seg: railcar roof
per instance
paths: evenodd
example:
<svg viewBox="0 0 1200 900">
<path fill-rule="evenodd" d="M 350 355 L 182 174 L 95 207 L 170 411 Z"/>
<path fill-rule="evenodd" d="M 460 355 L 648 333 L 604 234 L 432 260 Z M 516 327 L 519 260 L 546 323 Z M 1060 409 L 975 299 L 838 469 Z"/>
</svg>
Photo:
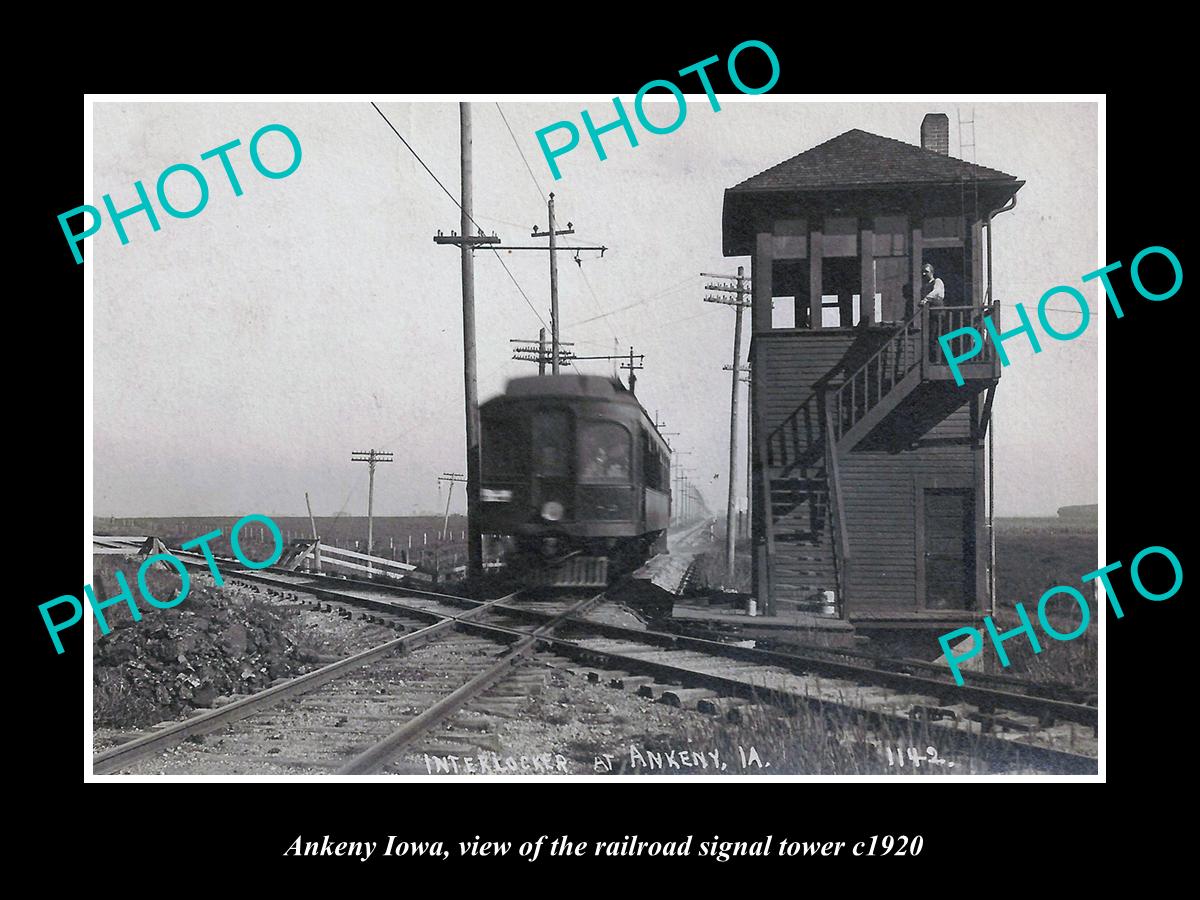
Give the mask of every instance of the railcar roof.
<svg viewBox="0 0 1200 900">
<path fill-rule="evenodd" d="M 510 379 L 504 394 L 493 398 L 481 405 L 485 407 L 494 402 L 507 399 L 549 397 L 587 397 L 630 405 L 640 410 L 660 442 L 669 447 L 649 415 L 633 393 L 629 391 L 619 379 L 605 376 L 570 374 L 529 376 Z"/>
<path fill-rule="evenodd" d="M 568 396 L 575 397 L 591 397 L 640 406 L 636 398 L 617 379 L 603 376 L 571 374 L 529 376 L 512 379 L 508 382 L 504 397 Z"/>
</svg>

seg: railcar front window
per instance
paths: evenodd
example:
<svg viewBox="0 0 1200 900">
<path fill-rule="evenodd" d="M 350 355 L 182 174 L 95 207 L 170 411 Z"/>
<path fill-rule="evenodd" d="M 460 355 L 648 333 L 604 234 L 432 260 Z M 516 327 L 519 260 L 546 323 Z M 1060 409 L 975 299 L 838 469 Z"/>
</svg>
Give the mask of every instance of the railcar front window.
<svg viewBox="0 0 1200 900">
<path fill-rule="evenodd" d="M 533 448 L 536 472 L 540 476 L 565 478 L 570 476 L 570 459 L 571 417 L 565 410 L 541 410 L 533 416 Z"/>
<path fill-rule="evenodd" d="M 529 442 L 524 424 L 519 418 L 485 418 L 482 423 L 481 453 L 484 478 L 496 478 L 509 476 L 523 477 L 527 472 L 529 452 Z"/>
<path fill-rule="evenodd" d="M 631 436 L 621 425 L 610 422 L 583 422 L 579 427 L 582 478 L 588 480 L 629 482 L 631 478 Z"/>
</svg>

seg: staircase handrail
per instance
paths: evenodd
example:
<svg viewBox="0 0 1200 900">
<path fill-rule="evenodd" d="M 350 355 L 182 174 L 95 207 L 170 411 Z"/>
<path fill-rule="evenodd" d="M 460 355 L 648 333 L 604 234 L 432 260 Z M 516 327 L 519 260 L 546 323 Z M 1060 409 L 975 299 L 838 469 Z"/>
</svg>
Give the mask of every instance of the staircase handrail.
<svg viewBox="0 0 1200 900">
<path fill-rule="evenodd" d="M 830 492 L 830 506 L 834 519 L 834 566 L 837 590 L 836 607 L 839 617 L 845 620 L 848 616 L 848 600 L 847 593 L 851 555 L 841 491 L 839 470 L 834 436 L 831 399 L 834 389 L 828 389 L 824 399 L 826 473 Z"/>
</svg>

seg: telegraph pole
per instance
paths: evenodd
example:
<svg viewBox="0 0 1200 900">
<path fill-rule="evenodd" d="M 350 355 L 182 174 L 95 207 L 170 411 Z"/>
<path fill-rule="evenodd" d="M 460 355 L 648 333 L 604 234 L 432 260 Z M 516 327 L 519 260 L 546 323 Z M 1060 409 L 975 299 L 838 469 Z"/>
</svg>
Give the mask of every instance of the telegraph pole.
<svg viewBox="0 0 1200 900">
<path fill-rule="evenodd" d="M 467 480 L 466 486 L 468 530 L 467 541 L 468 575 L 478 575 L 482 573 L 481 542 L 479 527 L 480 445 L 480 424 L 477 393 L 476 346 L 473 270 L 473 252 L 470 244 L 464 243 L 460 246 L 462 278 L 464 363 L 464 398 L 466 418 Z M 468 234 L 472 224 L 473 199 L 471 109 L 467 102 L 460 104 L 461 185 L 461 229 L 464 236 Z"/>
<path fill-rule="evenodd" d="M 559 360 L 559 351 L 560 329 L 559 320 L 556 239 L 557 234 L 555 225 L 554 206 L 554 193 L 551 191 L 548 202 L 549 224 L 549 253 L 551 293 L 552 362 L 552 373 L 558 376 L 560 367 Z M 566 233 L 574 233 L 569 227 Z"/>
<path fill-rule="evenodd" d="M 471 113 L 470 104 L 463 102 L 460 106 L 461 200 L 460 234 L 445 236 L 439 231 L 433 240 L 439 244 L 453 244 L 460 247 L 463 308 L 464 380 L 464 398 L 466 425 L 467 472 L 466 476 L 468 532 L 467 536 L 468 574 L 479 575 L 482 570 L 481 544 L 478 516 L 478 505 L 480 474 L 480 424 L 478 408 L 475 313 L 474 309 L 473 252 L 476 247 L 500 243 L 497 235 L 485 236 L 476 226 L 477 236 L 469 234 L 473 225 L 472 150 Z"/>
<path fill-rule="evenodd" d="M 442 540 L 445 541 L 448 537 L 448 519 L 453 489 L 455 483 L 466 483 L 467 479 L 460 473 L 444 473 L 438 477 L 439 487 L 443 481 L 449 482 L 449 488 L 445 511 L 442 535 Z"/>
<path fill-rule="evenodd" d="M 510 339 L 510 343 L 514 345 L 512 349 L 512 359 L 521 361 L 538 362 L 539 366 L 539 375 L 545 375 L 546 363 L 550 361 L 550 351 L 546 348 L 545 337 L 545 329 L 541 329 L 538 341 L 522 339 Z M 570 348 L 574 346 L 574 342 L 560 342 L 559 360 L 562 365 L 566 365 L 577 358 L 574 352 Z"/>
<path fill-rule="evenodd" d="M 501 244 L 501 239 L 494 234 L 486 236 L 473 221 L 471 116 L 469 103 L 460 103 L 461 183 L 461 234 L 454 232 L 447 236 L 440 231 L 434 237 L 434 243 L 457 245 L 461 253 L 464 347 L 464 387 L 466 415 L 467 459 L 468 573 L 474 575 L 482 574 L 482 546 L 479 524 L 480 453 L 478 400 L 476 378 L 476 342 L 473 287 L 473 253 L 478 247 Z M 551 361 L 554 374 L 558 374 L 560 361 L 557 297 L 556 235 L 574 234 L 570 221 L 566 230 L 556 232 L 554 225 L 553 193 L 549 201 L 550 231 L 542 233 L 534 226 L 533 237 L 550 236 L 553 353 Z M 506 250 L 547 250 L 539 246 L 507 246 Z M 573 250 L 599 250 L 602 257 L 607 247 L 569 247 Z M 469 234 L 474 224 L 477 234 Z"/>
<path fill-rule="evenodd" d="M 686 473 L 692 471 L 690 467 L 685 469 L 681 464 L 675 467 L 677 483 L 677 494 L 679 501 L 679 511 L 678 522 L 681 524 L 686 521 L 687 517 L 688 506 L 686 492 L 686 487 L 688 482 Z M 675 451 L 677 455 L 684 455 L 694 451 Z"/>
<path fill-rule="evenodd" d="M 552 374 L 559 375 L 560 361 L 560 323 L 558 301 L 557 236 L 574 235 L 572 222 L 568 221 L 566 229 L 557 230 L 555 220 L 555 194 L 550 192 L 548 202 L 548 214 L 549 230 L 542 233 L 535 224 L 531 238 L 549 237 L 549 243 L 551 295 L 551 356 Z M 563 249 L 575 249 L 577 256 L 580 249 L 600 250 L 602 256 L 608 247 L 580 247 Z M 511 247 L 507 249 L 544 249 L 542 248 Z"/>
<path fill-rule="evenodd" d="M 752 501 L 751 485 L 752 479 L 752 449 L 751 434 L 752 414 L 748 411 L 747 417 L 746 435 L 747 439 L 746 470 L 747 512 L 748 517 Z M 749 361 L 745 366 L 727 365 L 722 367 L 724 371 L 733 371 L 739 376 L 738 380 L 750 386 L 751 380 Z"/>
<path fill-rule="evenodd" d="M 319 537 L 315 523 L 308 492 L 305 492 L 306 507 L 309 515 L 313 538 L 316 543 L 314 550 L 314 559 L 316 572 L 321 573 L 321 563 Z"/>
<path fill-rule="evenodd" d="M 372 555 L 373 541 L 373 486 L 376 463 L 393 463 L 393 453 L 371 449 L 367 451 L 352 451 L 352 461 L 369 463 L 368 520 L 367 555 Z"/>
<path fill-rule="evenodd" d="M 732 370 L 728 497 L 727 504 L 726 569 L 727 578 L 731 584 L 735 573 L 736 502 L 737 482 L 736 475 L 737 453 L 737 426 L 742 325 L 742 310 L 751 304 L 746 297 L 747 289 L 743 266 L 738 266 L 735 287 L 718 283 L 706 285 L 707 290 L 736 294 L 735 299 L 727 297 L 705 296 L 704 301 L 733 305 L 736 313 Z"/>
<path fill-rule="evenodd" d="M 635 393 L 636 379 L 635 370 L 645 369 L 641 362 L 644 358 L 644 354 L 635 356 L 632 345 L 629 350 L 628 359 L 628 363 L 622 363 L 620 368 L 629 371 L 629 390 L 631 394 Z M 635 357 L 638 361 L 635 365 Z"/>
</svg>

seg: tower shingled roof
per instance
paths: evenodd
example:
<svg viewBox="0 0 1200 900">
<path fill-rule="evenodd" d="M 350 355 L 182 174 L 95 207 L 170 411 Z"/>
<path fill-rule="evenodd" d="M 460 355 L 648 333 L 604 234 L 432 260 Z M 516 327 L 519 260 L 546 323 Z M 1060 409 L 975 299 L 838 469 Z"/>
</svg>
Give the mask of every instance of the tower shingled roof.
<svg viewBox="0 0 1200 900">
<path fill-rule="evenodd" d="M 873 134 L 859 129 L 852 129 L 774 166 L 729 189 L 730 194 L 780 190 L 800 190 L 814 188 L 849 188 L 876 185 L 958 183 L 966 176 L 982 181 L 1016 181 L 1015 176 L 951 157 L 898 140 Z"/>
</svg>

